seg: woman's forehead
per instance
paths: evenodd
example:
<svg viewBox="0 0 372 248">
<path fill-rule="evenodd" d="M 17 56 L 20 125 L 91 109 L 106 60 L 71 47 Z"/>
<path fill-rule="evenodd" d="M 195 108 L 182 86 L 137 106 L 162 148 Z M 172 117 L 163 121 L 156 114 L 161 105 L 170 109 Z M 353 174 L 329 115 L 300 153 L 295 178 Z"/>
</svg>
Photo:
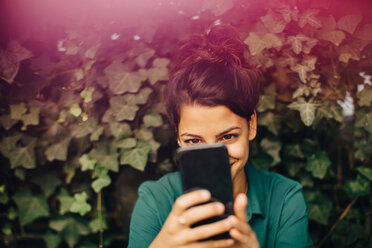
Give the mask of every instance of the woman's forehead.
<svg viewBox="0 0 372 248">
<path fill-rule="evenodd" d="M 246 119 L 234 113 L 228 108 L 222 105 L 214 106 L 213 107 L 194 104 L 192 105 L 185 105 L 181 107 L 180 112 L 180 120 L 178 129 L 181 136 L 184 132 L 197 134 L 208 133 L 218 133 L 223 132 L 233 127 L 238 127 L 242 129 L 248 128 Z"/>
</svg>

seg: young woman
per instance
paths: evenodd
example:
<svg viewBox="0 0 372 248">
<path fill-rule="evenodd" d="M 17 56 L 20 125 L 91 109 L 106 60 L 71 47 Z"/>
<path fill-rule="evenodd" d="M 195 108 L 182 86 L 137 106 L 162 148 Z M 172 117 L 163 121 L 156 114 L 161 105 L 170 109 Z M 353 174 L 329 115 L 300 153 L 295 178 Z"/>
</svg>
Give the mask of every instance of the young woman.
<svg viewBox="0 0 372 248">
<path fill-rule="evenodd" d="M 258 171 L 247 165 L 249 153 L 249 142 L 256 137 L 257 119 L 255 109 L 259 96 L 260 72 L 248 64 L 246 47 L 232 27 L 216 26 L 210 30 L 208 34 L 194 37 L 180 48 L 170 69 L 170 80 L 166 88 L 164 98 L 170 123 L 174 127 L 179 146 L 187 146 L 197 144 L 210 144 L 223 141 L 228 150 L 234 193 L 234 215 L 214 223 L 191 228 L 192 224 L 204 219 L 222 214 L 225 206 L 217 202 L 194 206 L 208 201 L 211 197 L 210 192 L 201 189 L 183 195 L 179 172 L 171 173 L 158 180 L 143 183 L 139 189 L 139 197 L 133 212 L 130 227 L 129 248 L 150 247 L 171 248 L 180 247 L 266 247 L 273 248 L 292 247 L 310 247 L 312 243 L 308 233 L 308 222 L 307 211 L 300 184 L 281 175 L 265 171 Z M 199 241 L 223 232 L 229 232 L 231 239 L 221 240 Z"/>
</svg>

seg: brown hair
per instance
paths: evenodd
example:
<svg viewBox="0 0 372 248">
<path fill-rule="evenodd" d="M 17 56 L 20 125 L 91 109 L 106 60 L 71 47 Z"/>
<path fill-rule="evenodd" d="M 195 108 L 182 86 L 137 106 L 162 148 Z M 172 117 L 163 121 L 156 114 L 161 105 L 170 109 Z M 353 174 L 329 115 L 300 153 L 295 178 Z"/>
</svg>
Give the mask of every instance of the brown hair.
<svg viewBox="0 0 372 248">
<path fill-rule="evenodd" d="M 247 47 L 241 40 L 238 34 L 231 26 L 221 25 L 213 27 L 208 33 L 202 35 L 195 35 L 191 37 L 190 41 L 184 43 L 176 53 L 169 70 L 169 82 L 166 87 L 164 93 L 164 97 L 165 105 L 170 123 L 177 133 L 180 119 L 180 110 L 182 105 L 187 104 L 198 104 L 208 106 L 224 105 L 236 114 L 249 120 L 254 111 L 259 98 L 261 75 L 260 71 L 248 63 L 246 57 L 248 53 Z"/>
</svg>

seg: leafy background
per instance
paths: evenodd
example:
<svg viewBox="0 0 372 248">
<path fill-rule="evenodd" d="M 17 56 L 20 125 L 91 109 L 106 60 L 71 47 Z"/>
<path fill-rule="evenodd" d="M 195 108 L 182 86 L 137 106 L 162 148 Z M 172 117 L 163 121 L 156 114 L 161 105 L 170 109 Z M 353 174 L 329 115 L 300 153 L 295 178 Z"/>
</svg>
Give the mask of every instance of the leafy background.
<svg viewBox="0 0 372 248">
<path fill-rule="evenodd" d="M 258 114 L 259 134 L 251 148 L 250 164 L 257 168 L 278 172 L 301 182 L 309 211 L 309 227 L 314 243 L 320 247 L 372 247 L 372 196 L 371 192 L 372 170 L 372 33 L 371 4 L 366 0 L 343 1 L 323 0 L 248 0 L 131 1 L 108 0 L 104 1 L 33 1 L 2 1 L 1 11 L 0 88 L 0 247 L 122 247 L 127 243 L 130 214 L 136 199 L 136 189 L 143 180 L 158 178 L 165 173 L 176 170 L 173 157 L 176 146 L 173 135 L 167 124 L 161 102 L 163 88 L 168 79 L 167 67 L 178 42 L 213 25 L 228 23 L 237 27 L 244 42 L 248 45 L 252 60 L 260 64 L 265 76 L 265 83 L 257 110 Z"/>
</svg>

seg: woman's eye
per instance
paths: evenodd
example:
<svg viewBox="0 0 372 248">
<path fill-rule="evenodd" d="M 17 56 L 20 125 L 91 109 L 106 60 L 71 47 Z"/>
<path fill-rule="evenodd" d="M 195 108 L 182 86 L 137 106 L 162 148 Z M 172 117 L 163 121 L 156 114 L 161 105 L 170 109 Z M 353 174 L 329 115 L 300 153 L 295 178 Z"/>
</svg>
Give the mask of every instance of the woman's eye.
<svg viewBox="0 0 372 248">
<path fill-rule="evenodd" d="M 234 134 L 228 134 L 226 135 L 225 135 L 221 138 L 225 141 L 228 141 L 238 136 Z"/>
<path fill-rule="evenodd" d="M 183 141 L 188 144 L 197 144 L 201 141 L 198 139 L 190 139 Z"/>
</svg>

